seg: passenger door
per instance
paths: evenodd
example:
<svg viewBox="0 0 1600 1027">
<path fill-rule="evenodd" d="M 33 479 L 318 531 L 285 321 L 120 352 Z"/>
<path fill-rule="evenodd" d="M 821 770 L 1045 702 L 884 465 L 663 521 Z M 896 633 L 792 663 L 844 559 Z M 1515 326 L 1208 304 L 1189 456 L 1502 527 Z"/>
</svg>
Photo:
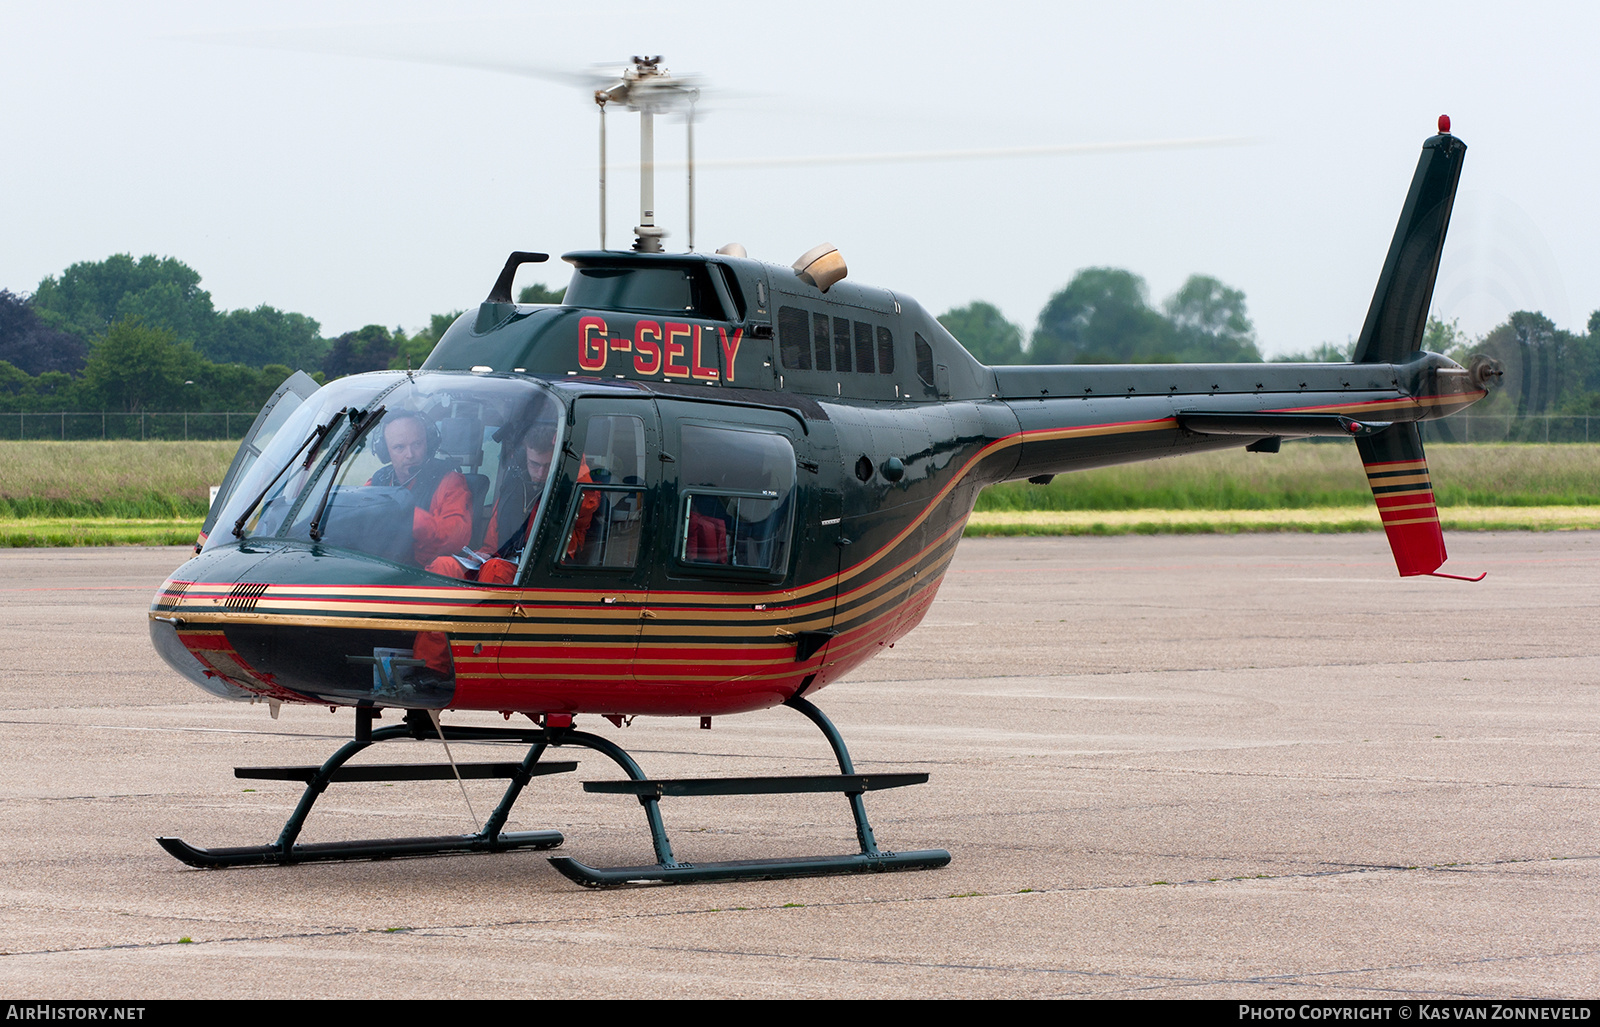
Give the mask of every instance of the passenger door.
<svg viewBox="0 0 1600 1027">
<path fill-rule="evenodd" d="M 640 672 L 658 685 L 713 689 L 736 680 L 748 681 L 753 690 L 781 688 L 794 671 L 797 636 L 795 597 L 788 588 L 797 553 L 797 508 L 801 505 L 796 451 L 803 448 L 804 428 L 798 418 L 774 409 L 663 400 L 663 485 L 659 510 L 665 548 L 654 575 L 640 647 Z M 831 608 L 810 613 L 831 622 Z M 736 702 L 724 694 L 717 701 Z"/>
</svg>

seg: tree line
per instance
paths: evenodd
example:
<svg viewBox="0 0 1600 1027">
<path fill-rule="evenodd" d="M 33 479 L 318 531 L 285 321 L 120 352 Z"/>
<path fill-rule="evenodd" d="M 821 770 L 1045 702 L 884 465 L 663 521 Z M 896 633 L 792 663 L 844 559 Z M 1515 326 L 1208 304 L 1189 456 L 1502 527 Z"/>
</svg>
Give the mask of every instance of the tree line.
<svg viewBox="0 0 1600 1027">
<path fill-rule="evenodd" d="M 1009 322 L 994 305 L 980 301 L 945 312 L 938 320 L 976 357 L 987 364 L 1202 362 L 1262 361 L 1243 293 L 1207 275 L 1193 275 L 1157 309 L 1150 305 L 1144 279 L 1124 269 L 1097 267 L 1080 270 L 1067 285 L 1052 296 L 1043 309 L 1031 337 L 1025 338 L 1021 327 Z"/>
<path fill-rule="evenodd" d="M 304 369 L 319 381 L 371 370 L 419 366 L 460 311 L 438 314 L 414 333 L 374 324 L 327 338 L 315 318 L 266 305 L 229 311 L 217 310 L 197 271 L 177 259 L 119 254 L 101 261 L 76 263 L 57 276 L 47 276 L 30 295 L 0 288 L 0 411 L 108 410 L 122 412 L 181 410 L 254 411 L 294 369 Z"/>
<path fill-rule="evenodd" d="M 315 318 L 265 305 L 229 311 L 217 310 L 198 273 L 176 258 L 119 254 L 97 262 L 81 262 L 41 281 L 30 295 L 0 288 L 0 412 L 109 411 L 254 411 L 293 369 L 305 369 L 320 381 L 371 370 L 419 366 L 460 311 L 436 314 L 414 331 L 371 324 L 327 338 Z M 946 311 L 939 319 L 980 361 L 991 364 L 1050 363 L 1235 362 L 1263 360 L 1243 292 L 1207 275 L 1193 274 L 1171 297 L 1152 305 L 1144 279 L 1127 270 L 1099 267 L 1082 269 L 1046 303 L 1029 335 L 983 300 Z M 1583 335 L 1558 328 L 1539 312 L 1517 312 L 1482 338 L 1470 338 L 1453 324 L 1431 319 L 1424 346 L 1465 363 L 1477 352 L 1494 356 L 1506 366 L 1506 387 L 1478 411 L 1516 414 L 1600 414 L 1600 317 L 1597 310 Z M 1346 360 L 1350 344 L 1330 343 L 1277 360 Z M 536 285 L 520 290 L 520 302 L 559 303 L 564 292 Z"/>
<path fill-rule="evenodd" d="M 1029 336 L 991 304 L 980 300 L 945 312 L 938 320 L 979 359 L 988 364 L 1231 362 L 1263 360 L 1242 292 L 1206 275 L 1193 275 L 1158 307 L 1150 303 L 1145 281 L 1130 271 L 1112 268 L 1084 268 L 1047 302 Z M 1583 334 L 1559 328 L 1540 312 L 1519 311 L 1482 337 L 1472 337 L 1455 323 L 1430 317 L 1422 348 L 1449 356 L 1465 367 L 1478 353 L 1500 360 L 1505 373 L 1502 386 L 1472 412 L 1525 418 L 1549 415 L 1600 416 L 1600 310 L 1591 314 Z M 1273 361 L 1347 361 L 1353 348 L 1354 339 L 1342 343 L 1325 342 L 1308 351 L 1276 356 Z"/>
</svg>

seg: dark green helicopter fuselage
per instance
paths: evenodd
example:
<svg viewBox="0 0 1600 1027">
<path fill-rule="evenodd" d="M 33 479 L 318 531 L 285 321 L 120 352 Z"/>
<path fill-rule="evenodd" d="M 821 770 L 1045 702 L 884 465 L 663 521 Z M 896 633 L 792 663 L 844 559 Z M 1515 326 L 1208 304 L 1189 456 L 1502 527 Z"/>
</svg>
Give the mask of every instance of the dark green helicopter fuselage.
<svg viewBox="0 0 1600 1027">
<path fill-rule="evenodd" d="M 399 557 L 384 558 L 285 532 L 236 540 L 218 523 L 203 553 L 174 574 L 152 605 L 152 633 L 168 662 L 219 695 L 334 704 L 578 713 L 712 716 L 771 706 L 826 685 L 909 632 L 926 614 L 981 489 L 993 483 L 1241 445 L 1272 452 L 1281 437 L 1345 434 L 1357 438 L 1403 573 L 1427 573 L 1444 558 L 1426 555 L 1409 571 L 1401 549 L 1430 546 L 1438 524 L 1413 422 L 1443 416 L 1484 396 L 1483 382 L 1444 357 L 1418 349 L 1461 154 L 1446 135 L 1429 141 L 1355 363 L 984 367 L 910 297 L 841 280 L 825 291 L 789 268 L 726 255 L 579 252 L 563 306 L 529 306 L 508 301 L 512 263 L 490 299 L 455 322 L 417 373 L 376 375 L 369 410 L 381 406 L 384 388 L 445 388 L 451 380 L 541 381 L 566 419 L 556 470 L 513 584 L 443 578 Z M 581 564 L 573 524 L 594 517 L 584 499 L 630 516 L 627 553 Z M 447 643 L 451 671 L 406 688 L 373 667 L 430 635 Z M 610 440 L 623 424 L 643 443 L 627 450 L 631 473 L 608 477 L 599 434 Z M 711 503 L 757 512 L 716 520 L 696 510 Z"/>
<path fill-rule="evenodd" d="M 648 449 L 640 559 L 630 568 L 559 566 L 567 511 L 578 492 L 578 448 L 570 441 L 537 539 L 516 586 L 483 587 L 314 543 L 248 541 L 206 553 L 173 576 L 190 583 L 176 602 L 157 600 L 154 612 L 189 630 L 224 633 L 238 661 L 282 687 L 276 694 L 235 673 L 229 682 L 270 697 L 342 703 L 374 702 L 371 669 L 348 658 L 384 643 L 403 648 L 413 631 L 445 631 L 456 669 L 453 690 L 399 697 L 397 703 L 523 711 L 712 715 L 771 705 L 834 680 L 914 628 L 929 607 L 980 489 L 993 483 L 1257 442 L 1271 433 L 1251 424 L 1227 435 L 1192 431 L 1179 422 L 1186 414 L 1296 413 L 1392 423 L 1441 416 L 1479 397 L 1443 357 L 1423 353 L 1401 364 L 1154 365 L 987 368 L 977 363 L 914 300 L 842 282 L 824 294 L 782 269 L 737 258 L 586 253 L 569 259 L 620 273 L 664 268 L 721 281 L 722 315 L 487 302 L 455 323 L 417 375 L 529 376 L 549 381 L 566 402 L 569 440 L 582 440 L 592 416 L 636 416 L 645 424 Z M 685 426 L 780 435 L 792 444 L 796 463 L 792 533 L 786 566 L 744 568 L 684 560 L 687 517 L 680 478 Z M 248 607 L 233 598 L 243 582 L 264 585 Z"/>
</svg>

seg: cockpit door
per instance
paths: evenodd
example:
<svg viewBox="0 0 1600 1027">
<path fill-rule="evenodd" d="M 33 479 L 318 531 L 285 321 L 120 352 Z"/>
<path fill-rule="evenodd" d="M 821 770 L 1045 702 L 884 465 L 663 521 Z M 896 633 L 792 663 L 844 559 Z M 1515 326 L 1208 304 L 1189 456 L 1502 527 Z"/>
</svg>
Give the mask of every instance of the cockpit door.
<svg viewBox="0 0 1600 1027">
<path fill-rule="evenodd" d="M 316 381 L 302 371 L 296 371 L 278 387 L 260 411 L 244 437 L 209 509 L 196 544 L 197 553 L 213 529 L 219 513 L 223 509 L 237 484 L 250 469 L 279 429 L 302 403 L 320 388 Z"/>
<path fill-rule="evenodd" d="M 626 690 L 634 681 L 634 660 L 648 599 L 650 568 L 657 555 L 653 509 L 661 475 L 658 418 L 654 402 L 647 398 L 588 398 L 576 400 L 565 442 L 555 458 L 557 479 L 538 527 L 538 542 L 522 571 L 520 614 L 513 615 L 499 655 L 500 676 L 525 682 L 536 692 L 581 689 L 588 696 L 609 690 Z M 633 712 L 620 695 L 616 713 Z"/>
</svg>

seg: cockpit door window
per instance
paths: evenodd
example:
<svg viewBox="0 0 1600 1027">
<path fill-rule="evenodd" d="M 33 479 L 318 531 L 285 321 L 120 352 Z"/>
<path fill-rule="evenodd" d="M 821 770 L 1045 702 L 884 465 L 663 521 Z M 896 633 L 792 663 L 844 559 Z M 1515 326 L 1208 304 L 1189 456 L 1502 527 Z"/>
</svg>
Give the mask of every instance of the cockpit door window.
<svg viewBox="0 0 1600 1027">
<path fill-rule="evenodd" d="M 591 415 L 579 464 L 575 497 L 568 515 L 566 533 L 557 561 L 564 567 L 633 568 L 638 565 L 647 495 L 645 487 L 646 449 L 644 421 L 640 416 L 616 414 Z"/>
</svg>

